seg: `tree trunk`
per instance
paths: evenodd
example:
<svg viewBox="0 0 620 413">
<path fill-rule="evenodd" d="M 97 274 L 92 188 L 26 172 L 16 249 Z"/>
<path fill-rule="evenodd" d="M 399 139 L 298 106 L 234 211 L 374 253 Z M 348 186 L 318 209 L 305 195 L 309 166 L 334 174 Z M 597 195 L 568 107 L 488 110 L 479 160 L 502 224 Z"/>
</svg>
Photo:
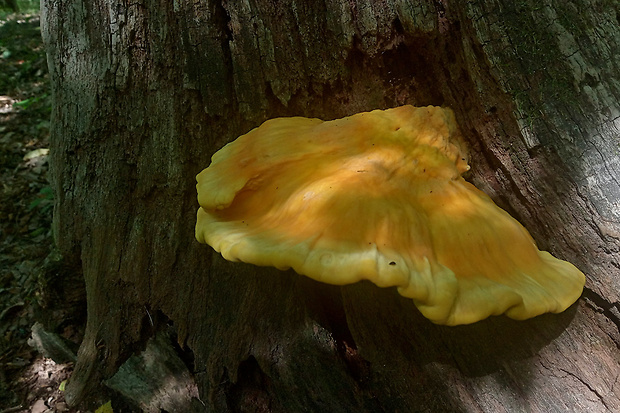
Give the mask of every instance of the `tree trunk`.
<svg viewBox="0 0 620 413">
<path fill-rule="evenodd" d="M 303 1 L 299 0 L 177 1 L 44 0 L 42 21 L 54 91 L 51 164 L 56 199 L 54 225 L 57 244 L 67 260 L 80 260 L 86 284 L 88 320 L 75 371 L 67 386 L 66 399 L 77 405 L 163 326 L 172 324 L 198 386 L 201 401 L 192 405 L 194 411 L 316 412 L 503 411 L 557 412 L 574 411 L 620 411 L 618 380 L 620 369 L 620 260 L 620 162 L 618 133 L 620 114 L 620 7 L 606 0 L 549 1 L 345 0 Z M 519 322 L 497 316 L 466 327 L 434 326 L 393 289 L 381 289 L 367 283 L 338 287 L 320 284 L 292 272 L 228 262 L 194 239 L 196 203 L 195 175 L 207 166 L 215 150 L 271 117 L 296 115 L 333 119 L 363 111 L 406 104 L 451 106 L 470 147 L 472 170 L 468 178 L 529 229 L 540 248 L 577 265 L 589 278 L 582 299 L 566 312 Z"/>
</svg>

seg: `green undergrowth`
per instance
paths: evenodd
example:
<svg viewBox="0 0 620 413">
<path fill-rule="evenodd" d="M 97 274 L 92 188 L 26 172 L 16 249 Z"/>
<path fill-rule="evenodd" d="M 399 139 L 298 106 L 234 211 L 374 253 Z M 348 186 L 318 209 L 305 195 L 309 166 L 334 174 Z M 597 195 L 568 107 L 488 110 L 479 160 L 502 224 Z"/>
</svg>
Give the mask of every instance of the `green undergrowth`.
<svg viewBox="0 0 620 413">
<path fill-rule="evenodd" d="M 26 368 L 34 354 L 26 342 L 34 320 L 40 274 L 53 247 L 53 239 L 51 231 L 53 196 L 47 174 L 48 169 L 49 137 L 51 105 L 46 59 L 41 37 L 38 14 L 32 14 L 38 7 L 38 1 L 19 1 L 19 13 L 2 8 L 0 12 L 0 371 L 5 372 L 0 377 L 0 406 L 12 406 L 18 402 L 16 394 L 8 390 L 16 383 L 18 372 Z"/>
<path fill-rule="evenodd" d="M 4 21 L 14 19 L 16 15 L 23 14 L 38 14 L 40 7 L 40 0 L 0 0 L 0 21 Z"/>
</svg>

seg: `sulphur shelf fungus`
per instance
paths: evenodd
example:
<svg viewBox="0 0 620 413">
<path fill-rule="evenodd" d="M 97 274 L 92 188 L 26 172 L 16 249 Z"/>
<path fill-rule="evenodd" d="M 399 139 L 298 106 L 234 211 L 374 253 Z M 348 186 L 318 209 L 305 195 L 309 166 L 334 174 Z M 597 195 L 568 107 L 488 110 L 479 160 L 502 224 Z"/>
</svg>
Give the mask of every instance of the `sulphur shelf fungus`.
<svg viewBox="0 0 620 413">
<path fill-rule="evenodd" d="M 524 227 L 461 176 L 469 168 L 453 112 L 444 108 L 404 106 L 383 111 L 377 110 L 331 121 L 298 117 L 271 119 L 214 153 L 211 165 L 197 176 L 198 208 L 196 231 L 197 240 L 210 245 L 226 259 L 282 269 L 292 268 L 297 272 L 324 283 L 342 285 L 368 279 L 379 287 L 396 286 L 401 295 L 412 299 L 424 316 L 438 324 L 454 325 L 472 323 L 492 315 L 504 314 L 515 319 L 525 319 L 549 312 L 562 312 L 580 297 L 585 280 L 584 275 L 571 264 L 540 251 Z"/>
</svg>

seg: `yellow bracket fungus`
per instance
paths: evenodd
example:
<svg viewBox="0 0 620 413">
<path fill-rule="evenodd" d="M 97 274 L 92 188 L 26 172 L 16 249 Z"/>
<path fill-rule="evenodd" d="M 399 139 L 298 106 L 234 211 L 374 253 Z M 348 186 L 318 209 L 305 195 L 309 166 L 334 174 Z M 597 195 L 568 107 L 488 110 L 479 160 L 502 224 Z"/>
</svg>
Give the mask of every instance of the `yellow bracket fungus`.
<svg viewBox="0 0 620 413">
<path fill-rule="evenodd" d="M 196 231 L 197 240 L 210 245 L 226 259 L 282 269 L 292 268 L 298 273 L 329 284 L 344 285 L 367 279 L 381 287 L 396 286 L 400 294 L 412 299 L 423 315 L 438 324 L 454 325 L 472 323 L 492 315 L 504 314 L 515 319 L 525 319 L 549 312 L 562 312 L 580 297 L 585 280 L 584 275 L 571 264 L 540 251 L 524 227 L 461 176 L 469 168 L 453 113 L 445 108 L 404 106 L 383 111 L 377 110 L 331 121 L 298 117 L 271 119 L 214 153 L 211 165 L 197 176 L 198 208 Z"/>
</svg>

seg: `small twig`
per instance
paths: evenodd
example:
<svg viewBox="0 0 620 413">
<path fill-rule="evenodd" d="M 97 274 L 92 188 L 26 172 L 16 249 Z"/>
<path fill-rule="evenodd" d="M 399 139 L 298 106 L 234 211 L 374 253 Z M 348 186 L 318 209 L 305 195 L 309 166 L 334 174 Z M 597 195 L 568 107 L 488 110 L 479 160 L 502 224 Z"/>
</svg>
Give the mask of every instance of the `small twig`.
<svg viewBox="0 0 620 413">
<path fill-rule="evenodd" d="M 18 405 L 18 406 L 11 407 L 0 411 L 0 413 L 9 413 L 18 411 L 23 409 L 23 407 L 22 405 Z"/>
<path fill-rule="evenodd" d="M 150 313 L 147 307 L 145 305 L 144 307 L 145 309 L 149 318 L 150 322 L 152 327 L 154 327 L 154 323 Z"/>
</svg>

